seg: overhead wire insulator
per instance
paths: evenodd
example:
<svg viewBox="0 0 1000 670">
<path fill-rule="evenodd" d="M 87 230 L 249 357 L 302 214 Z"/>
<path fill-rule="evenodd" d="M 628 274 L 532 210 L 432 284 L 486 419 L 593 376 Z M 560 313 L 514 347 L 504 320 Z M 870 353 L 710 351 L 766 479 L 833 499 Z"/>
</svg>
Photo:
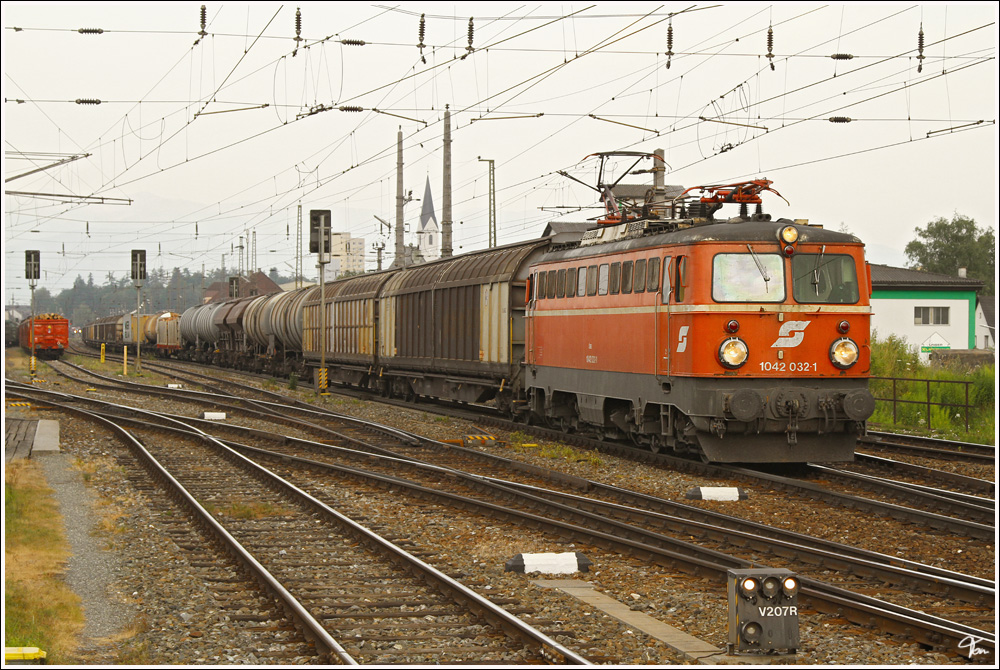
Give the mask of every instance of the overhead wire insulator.
<svg viewBox="0 0 1000 670">
<path fill-rule="evenodd" d="M 346 112 L 360 112 L 364 111 L 363 107 L 359 106 L 338 106 L 339 111 Z"/>
<path fill-rule="evenodd" d="M 207 10 L 205 5 L 201 5 L 200 10 L 200 31 L 197 33 L 199 37 L 194 43 L 194 46 L 197 46 L 203 38 L 207 36 L 206 28 L 207 22 Z"/>
<path fill-rule="evenodd" d="M 920 29 L 918 35 L 918 54 L 917 58 L 919 62 L 918 63 L 918 73 L 922 73 L 922 62 L 925 58 L 923 53 L 924 47 L 924 34 L 921 23 Z"/>
<path fill-rule="evenodd" d="M 344 39 L 339 42 L 347 46 L 365 46 L 366 42 L 363 40 L 353 39 Z"/>
<path fill-rule="evenodd" d="M 473 44 L 474 36 L 474 21 L 473 17 L 470 17 L 468 27 L 468 45 L 466 49 L 466 53 L 460 58 L 464 60 L 469 54 L 471 54 L 474 50 Z"/>
<path fill-rule="evenodd" d="M 103 34 L 103 29 L 97 28 L 80 28 L 77 33 L 84 34 Z"/>
<path fill-rule="evenodd" d="M 853 120 L 849 117 L 843 116 L 835 116 L 828 119 L 831 123 L 849 123 Z"/>
<path fill-rule="evenodd" d="M 425 19 L 425 14 L 421 14 L 418 33 L 419 39 L 418 47 L 420 51 L 421 60 L 423 64 L 426 64 L 426 60 L 423 53 L 423 50 L 426 45 L 424 44 L 426 20 Z"/>
<path fill-rule="evenodd" d="M 854 58 L 853 54 L 840 53 L 836 53 L 829 56 L 834 60 L 850 60 Z"/>
<path fill-rule="evenodd" d="M 98 99 L 84 99 L 76 99 L 74 103 L 81 105 L 98 105 L 102 103 L 102 101 Z"/>
<path fill-rule="evenodd" d="M 771 26 L 769 26 L 767 37 L 767 47 L 768 51 L 766 55 L 769 60 L 770 64 L 770 68 L 773 72 L 775 68 L 773 61 L 774 56 L 773 53 L 773 30 Z"/>
<path fill-rule="evenodd" d="M 295 43 L 295 48 L 292 55 L 295 57 L 300 44 L 304 40 L 301 37 L 301 33 L 302 21 L 300 8 L 297 8 L 295 18 L 295 31 L 296 35 L 294 39 Z"/>
<path fill-rule="evenodd" d="M 672 22 L 668 24 L 667 39 L 667 50 L 665 54 L 668 58 L 666 66 L 667 69 L 670 69 L 671 65 L 671 59 L 674 54 L 672 50 L 673 44 L 673 33 Z"/>
</svg>

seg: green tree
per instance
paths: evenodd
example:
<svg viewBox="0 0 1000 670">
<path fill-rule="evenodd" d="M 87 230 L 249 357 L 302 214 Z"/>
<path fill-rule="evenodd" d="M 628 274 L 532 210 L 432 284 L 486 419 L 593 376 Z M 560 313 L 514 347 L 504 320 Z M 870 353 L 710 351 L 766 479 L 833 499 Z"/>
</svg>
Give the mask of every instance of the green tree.
<svg viewBox="0 0 1000 670">
<path fill-rule="evenodd" d="M 992 228 L 980 228 L 973 219 L 955 213 L 950 221 L 942 217 L 933 220 L 924 228 L 916 227 L 917 238 L 909 242 L 904 249 L 910 267 L 957 277 L 959 267 L 967 268 L 967 276 L 985 282 L 981 294 L 994 296 L 995 286 L 994 278 L 996 257 L 995 234 Z"/>
</svg>

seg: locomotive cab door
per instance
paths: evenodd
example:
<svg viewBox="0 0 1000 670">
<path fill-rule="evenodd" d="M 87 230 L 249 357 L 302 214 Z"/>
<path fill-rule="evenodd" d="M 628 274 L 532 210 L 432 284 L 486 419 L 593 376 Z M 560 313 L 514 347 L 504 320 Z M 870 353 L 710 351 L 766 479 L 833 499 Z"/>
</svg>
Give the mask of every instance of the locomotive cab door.
<svg viewBox="0 0 1000 670">
<path fill-rule="evenodd" d="M 673 287 L 672 276 L 675 260 L 669 256 L 662 258 L 662 278 L 658 297 L 654 301 L 654 374 L 658 382 L 663 382 L 668 380 L 670 372 L 670 356 L 671 338 L 669 302 Z"/>
</svg>

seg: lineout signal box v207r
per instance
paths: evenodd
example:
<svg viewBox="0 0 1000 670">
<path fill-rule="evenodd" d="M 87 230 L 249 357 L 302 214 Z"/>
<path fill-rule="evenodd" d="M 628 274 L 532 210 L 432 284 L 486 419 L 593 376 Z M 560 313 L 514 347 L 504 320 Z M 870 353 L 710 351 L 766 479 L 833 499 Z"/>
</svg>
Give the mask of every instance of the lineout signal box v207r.
<svg viewBox="0 0 1000 670">
<path fill-rule="evenodd" d="M 799 643 L 798 604 L 799 579 L 787 569 L 763 569 L 728 570 L 729 623 L 728 628 L 729 650 L 730 654 L 758 654 L 795 653 Z"/>
</svg>

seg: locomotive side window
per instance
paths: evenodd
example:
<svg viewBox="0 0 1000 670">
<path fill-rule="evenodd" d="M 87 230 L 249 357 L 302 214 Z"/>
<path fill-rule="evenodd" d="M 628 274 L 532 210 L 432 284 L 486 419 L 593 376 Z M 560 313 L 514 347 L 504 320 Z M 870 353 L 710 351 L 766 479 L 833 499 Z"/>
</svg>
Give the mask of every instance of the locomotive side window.
<svg viewBox="0 0 1000 670">
<path fill-rule="evenodd" d="M 581 297 L 587 295 L 587 269 L 584 267 L 580 267 L 578 272 L 577 295 Z"/>
<path fill-rule="evenodd" d="M 647 291 L 654 292 L 659 289 L 659 274 L 660 260 L 657 256 L 653 258 L 649 259 L 647 271 Z"/>
<path fill-rule="evenodd" d="M 712 298 L 717 302 L 781 302 L 785 300 L 784 260 L 780 254 L 750 253 L 719 253 L 713 259 L 712 288 Z"/>
<path fill-rule="evenodd" d="M 645 283 L 646 263 L 646 259 L 641 259 L 634 262 L 634 277 L 635 279 L 633 289 L 635 293 L 640 293 L 645 291 Z"/>
<path fill-rule="evenodd" d="M 545 272 L 539 272 L 536 276 L 536 287 L 535 298 L 536 300 L 541 299 L 545 297 Z"/>
<path fill-rule="evenodd" d="M 633 262 L 631 260 L 623 263 L 622 268 L 621 293 L 627 294 L 632 292 Z"/>
<path fill-rule="evenodd" d="M 609 290 L 609 279 L 610 277 L 608 264 L 601 264 L 599 267 L 598 292 L 599 295 L 607 295 Z"/>
<path fill-rule="evenodd" d="M 859 301 L 859 287 L 854 259 L 849 255 L 821 253 L 817 254 L 797 254 L 792 257 L 792 272 L 793 296 L 798 303 L 855 304 Z"/>
<path fill-rule="evenodd" d="M 563 269 L 558 270 L 556 285 L 556 297 L 561 298 L 565 297 L 566 279 L 566 271 L 567 270 Z"/>
<path fill-rule="evenodd" d="M 621 262 L 611 263 L 610 290 L 610 294 L 617 294 L 620 292 L 621 276 Z"/>
<path fill-rule="evenodd" d="M 575 267 L 567 269 L 566 288 L 566 297 L 574 297 L 576 293 L 577 277 L 577 270 Z"/>
<path fill-rule="evenodd" d="M 674 300 L 679 303 L 684 301 L 685 295 L 685 289 L 688 284 L 687 277 L 687 256 L 683 255 L 676 257 L 673 263 L 675 270 L 675 281 L 674 283 L 675 293 Z"/>
<path fill-rule="evenodd" d="M 550 270 L 546 280 L 546 294 L 547 298 L 551 299 L 556 297 L 557 270 Z"/>
<path fill-rule="evenodd" d="M 587 296 L 593 296 L 597 294 L 598 284 L 598 266 L 594 265 L 588 267 L 587 274 Z"/>
</svg>

